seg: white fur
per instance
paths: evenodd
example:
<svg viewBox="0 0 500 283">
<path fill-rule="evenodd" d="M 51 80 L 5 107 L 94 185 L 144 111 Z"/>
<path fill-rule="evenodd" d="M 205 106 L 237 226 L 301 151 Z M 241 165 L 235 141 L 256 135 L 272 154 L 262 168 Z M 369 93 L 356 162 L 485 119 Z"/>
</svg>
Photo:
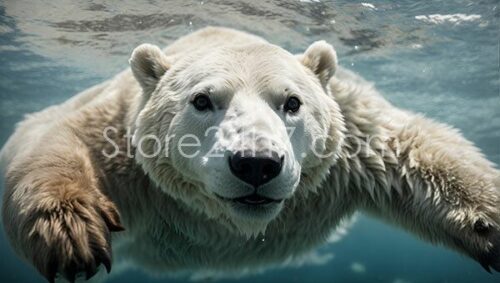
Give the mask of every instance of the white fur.
<svg viewBox="0 0 500 283">
<path fill-rule="evenodd" d="M 302 54 L 296 56 L 255 36 L 225 28 L 206 28 L 178 40 L 161 53 L 157 47 L 143 45 L 132 54 L 132 72 L 126 71 L 106 83 L 85 92 L 65 103 L 35 114 L 20 124 L 2 152 L 2 158 L 7 165 L 7 178 L 28 176 L 36 163 L 25 164 L 28 156 L 48 157 L 41 140 L 48 141 L 58 131 L 70 129 L 89 151 L 106 194 L 118 207 L 126 230 L 113 240 L 114 257 L 130 260 L 156 271 L 208 270 L 221 271 L 260 268 L 268 264 L 299 258 L 327 240 L 330 233 L 342 219 L 348 218 L 359 209 L 383 218 L 426 239 L 458 250 L 498 270 L 500 261 L 497 257 L 500 247 L 500 201 L 498 172 L 471 143 L 450 127 L 394 107 L 378 94 L 372 85 L 356 75 L 337 66 L 335 51 L 325 42 L 315 43 Z M 261 188 L 263 195 L 286 200 L 266 211 L 255 214 L 240 211 L 229 202 L 218 197 L 233 198 L 247 194 L 251 189 L 231 174 L 227 164 L 227 155 L 254 145 L 261 150 L 273 150 L 286 157 L 281 174 Z M 150 152 L 155 150 L 155 141 L 143 139 L 149 135 L 169 138 L 167 153 L 152 158 L 133 150 L 134 158 L 126 157 L 125 137 L 119 136 L 113 139 L 122 152 L 113 159 L 103 158 L 102 150 L 114 149 L 102 136 L 103 128 L 114 125 L 123 135 L 128 127 L 134 135 L 134 144 Z M 199 154 L 193 158 L 184 158 L 175 146 L 186 133 L 200 137 Z M 199 112 L 189 102 L 199 92 L 208 92 L 216 107 L 213 111 Z M 283 113 L 282 106 L 289 92 L 302 98 L 303 104 L 296 116 Z M 5 225 L 12 242 L 16 244 L 16 211 L 6 209 L 13 220 Z M 4 203 L 15 208 L 11 194 L 19 185 L 10 182 Z M 490 226 L 486 234 L 479 233 L 473 228 L 479 219 Z M 60 150 L 74 150 L 75 144 L 61 144 Z M 205 133 L 211 126 L 218 126 L 219 130 Z M 294 127 L 294 133 L 289 138 L 287 127 Z M 212 157 L 207 154 L 212 151 L 224 157 Z M 257 143 L 252 135 L 266 139 Z M 31 252 L 18 247 L 29 258 Z"/>
</svg>

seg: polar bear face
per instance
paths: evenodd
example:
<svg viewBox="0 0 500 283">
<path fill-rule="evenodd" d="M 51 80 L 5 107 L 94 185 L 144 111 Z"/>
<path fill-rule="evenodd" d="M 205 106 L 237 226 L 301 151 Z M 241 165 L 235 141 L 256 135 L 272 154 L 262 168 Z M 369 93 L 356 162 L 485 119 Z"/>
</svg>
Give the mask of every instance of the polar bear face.
<svg viewBox="0 0 500 283">
<path fill-rule="evenodd" d="M 295 56 L 276 46 L 266 43 L 219 47 L 209 50 L 201 48 L 188 56 L 167 56 L 157 47 L 150 45 L 140 45 L 134 52 L 131 59 L 132 71 L 144 90 L 134 136 L 134 143 L 137 149 L 136 158 L 146 172 L 165 192 L 213 218 L 220 218 L 243 233 L 253 233 L 264 228 L 266 224 L 278 215 L 287 199 L 292 198 L 298 190 L 315 189 L 308 176 L 323 175 L 334 161 L 343 137 L 343 122 L 338 106 L 328 92 L 328 82 L 336 69 L 336 56 L 332 47 L 324 42 L 316 42 L 309 47 L 303 55 Z"/>
</svg>

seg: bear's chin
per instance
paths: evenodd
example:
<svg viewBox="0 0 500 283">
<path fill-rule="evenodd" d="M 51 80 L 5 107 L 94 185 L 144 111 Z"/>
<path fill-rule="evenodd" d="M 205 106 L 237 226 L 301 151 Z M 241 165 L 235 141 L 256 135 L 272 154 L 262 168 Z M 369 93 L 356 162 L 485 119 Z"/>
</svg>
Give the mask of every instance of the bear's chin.
<svg viewBox="0 0 500 283">
<path fill-rule="evenodd" d="M 283 207 L 283 202 L 275 202 L 256 206 L 233 202 L 229 208 L 228 219 L 230 223 L 227 223 L 231 226 L 232 230 L 248 238 L 252 237 L 256 237 L 261 234 L 264 235 L 266 228 L 271 221 L 276 218 Z"/>
<path fill-rule="evenodd" d="M 283 206 L 283 202 L 273 202 L 265 204 L 257 205 L 252 205 L 243 203 L 235 202 L 230 203 L 231 214 L 238 218 L 254 220 L 261 221 L 266 221 L 268 222 L 275 218 L 281 210 Z"/>
</svg>

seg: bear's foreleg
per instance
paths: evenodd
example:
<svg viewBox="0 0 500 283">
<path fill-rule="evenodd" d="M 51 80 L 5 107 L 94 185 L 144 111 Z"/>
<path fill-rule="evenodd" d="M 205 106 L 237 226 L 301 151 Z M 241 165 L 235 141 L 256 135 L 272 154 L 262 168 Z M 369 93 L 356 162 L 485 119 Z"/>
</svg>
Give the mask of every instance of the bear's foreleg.
<svg viewBox="0 0 500 283">
<path fill-rule="evenodd" d="M 488 270 L 492 268 L 500 272 L 500 174 L 472 143 L 463 138 L 459 131 L 416 115 L 410 118 L 404 126 L 396 130 L 388 143 L 388 148 L 394 152 L 398 164 L 386 165 L 390 177 L 390 188 L 381 188 L 385 192 L 374 198 L 366 194 L 366 210 L 401 226 L 427 240 L 453 248 L 466 254 L 475 259 Z"/>
<path fill-rule="evenodd" d="M 96 274 L 98 265 L 103 264 L 109 272 L 111 265 L 111 232 L 123 230 L 118 212 L 115 206 L 98 188 L 99 184 L 85 145 L 69 133 L 65 133 L 40 141 L 29 155 L 19 156 L 7 167 L 6 180 L 6 189 L 3 206 L 3 221 L 5 230 L 12 244 L 18 253 L 36 267 L 52 283 L 58 273 L 70 281 L 74 281 L 77 274 L 85 272 L 87 279 Z"/>
</svg>

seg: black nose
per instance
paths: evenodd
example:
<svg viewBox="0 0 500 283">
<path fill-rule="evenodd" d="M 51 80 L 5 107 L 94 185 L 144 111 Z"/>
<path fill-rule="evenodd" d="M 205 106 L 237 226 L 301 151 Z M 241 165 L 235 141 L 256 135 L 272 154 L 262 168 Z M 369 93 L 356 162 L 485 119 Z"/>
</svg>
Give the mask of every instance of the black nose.
<svg viewBox="0 0 500 283">
<path fill-rule="evenodd" d="M 255 187 L 258 187 L 268 182 L 272 179 L 279 175 L 283 162 L 283 157 L 280 158 L 278 154 L 273 152 L 271 155 L 253 154 L 245 154 L 241 152 L 238 152 L 229 158 L 229 165 L 231 170 L 234 175 L 243 181 Z"/>
</svg>

